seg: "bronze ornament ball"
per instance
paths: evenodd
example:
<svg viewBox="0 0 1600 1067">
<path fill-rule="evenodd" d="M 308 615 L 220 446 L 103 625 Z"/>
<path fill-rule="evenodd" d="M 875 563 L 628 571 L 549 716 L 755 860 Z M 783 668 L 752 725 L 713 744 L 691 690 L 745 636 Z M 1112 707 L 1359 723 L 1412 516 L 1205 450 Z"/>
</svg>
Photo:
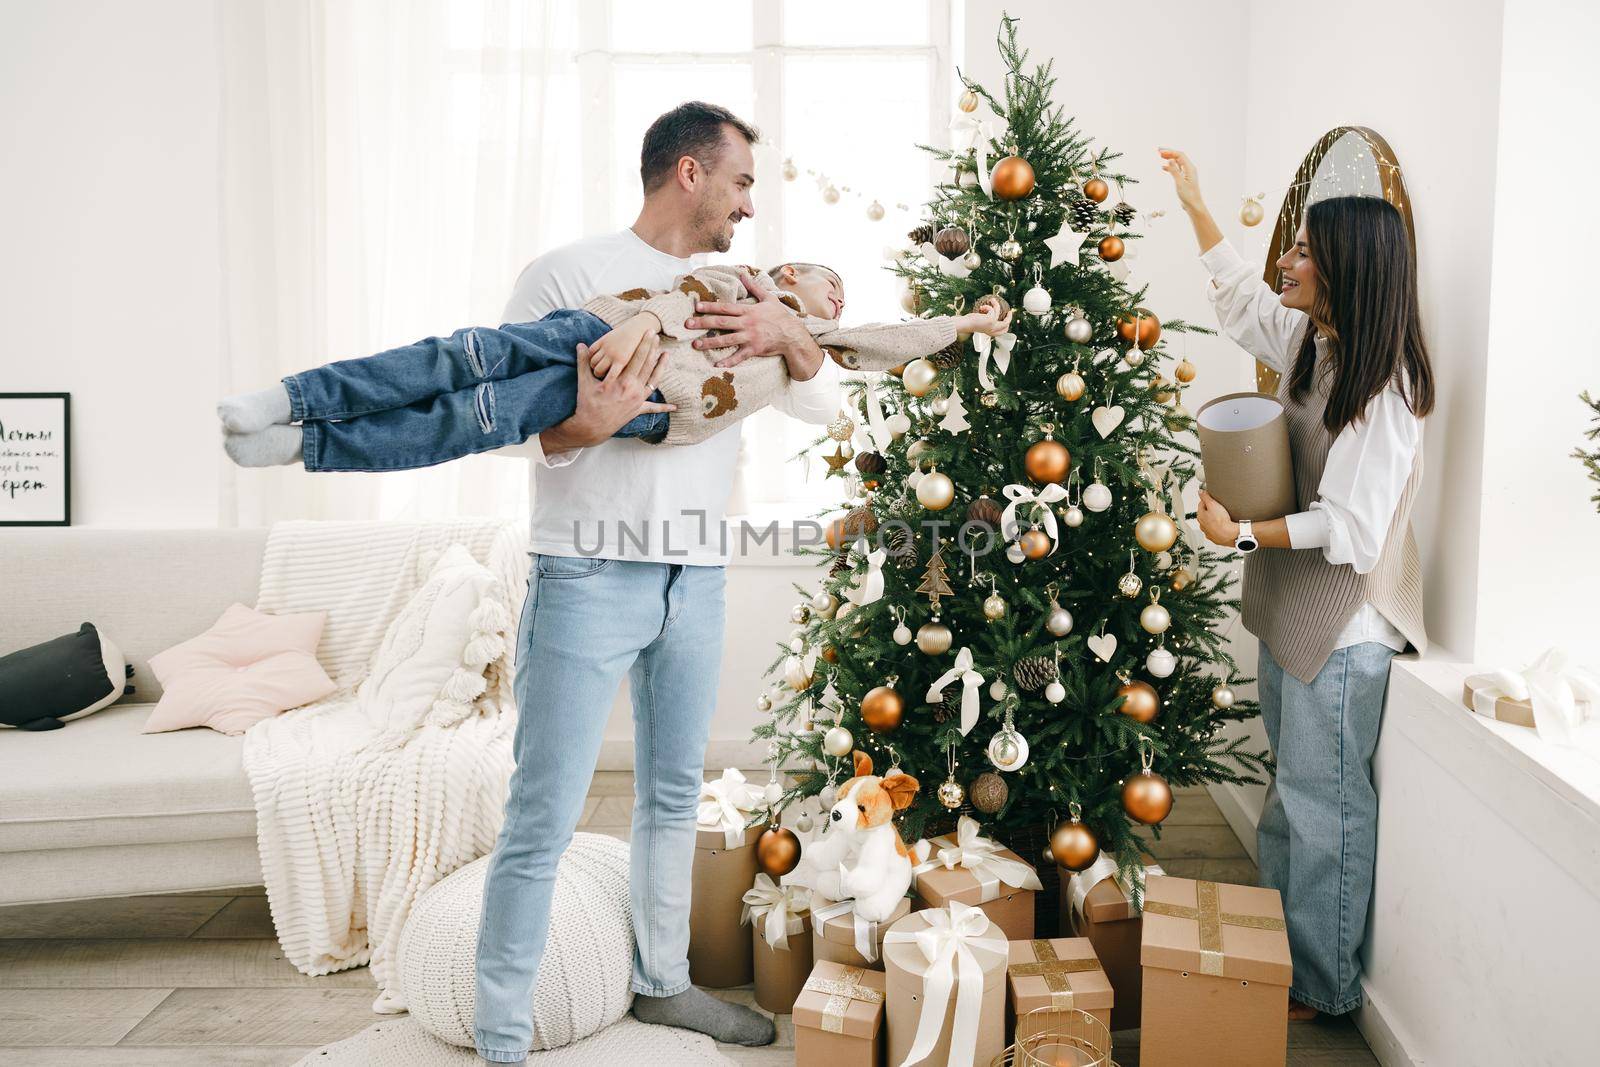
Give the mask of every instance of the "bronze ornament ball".
<svg viewBox="0 0 1600 1067">
<path fill-rule="evenodd" d="M 1114 262 L 1121 259 L 1125 252 L 1125 245 L 1122 239 L 1114 235 L 1108 235 L 1101 239 L 1098 245 L 1098 252 L 1101 259 L 1106 262 Z"/>
<path fill-rule="evenodd" d="M 1109 195 L 1109 187 L 1105 180 L 1098 177 L 1092 177 L 1089 181 L 1085 182 L 1083 188 L 1083 194 L 1089 199 L 1097 203 L 1103 203 Z"/>
<path fill-rule="evenodd" d="M 775 880 L 793 871 L 798 865 L 801 854 L 801 843 L 795 833 L 781 826 L 767 828 L 755 843 L 759 870 Z"/>
<path fill-rule="evenodd" d="M 894 688 L 881 684 L 869 691 L 862 700 L 860 710 L 863 721 L 874 733 L 888 733 L 900 725 L 904 711 L 904 700 Z"/>
<path fill-rule="evenodd" d="M 1052 545 L 1050 538 L 1044 531 L 1037 529 L 1031 529 L 1022 534 L 1019 542 L 1025 557 L 1030 560 L 1036 560 L 1044 558 L 1051 551 Z"/>
<path fill-rule="evenodd" d="M 1177 539 L 1179 531 L 1176 522 L 1162 511 L 1151 511 L 1140 517 L 1135 524 L 1135 538 L 1142 548 L 1152 553 L 1156 553 L 1170 549 Z"/>
<path fill-rule="evenodd" d="M 1068 474 L 1071 462 L 1070 453 L 1066 446 L 1052 439 L 1045 439 L 1031 445 L 1025 455 L 1025 469 L 1030 479 L 1039 484 L 1060 483 Z"/>
<path fill-rule="evenodd" d="M 1058 377 L 1055 388 L 1058 394 L 1064 401 L 1075 402 L 1083 396 L 1086 386 L 1085 382 L 1081 375 L 1074 371 L 1069 371 Z"/>
<path fill-rule="evenodd" d="M 1197 373 L 1195 365 L 1185 356 L 1174 370 L 1174 377 L 1181 383 L 1188 383 L 1193 381 Z"/>
<path fill-rule="evenodd" d="M 1154 346 L 1160 338 L 1160 324 L 1152 312 L 1145 308 L 1136 308 L 1118 315 L 1115 327 L 1118 338 L 1125 343 L 1135 343 L 1135 329 L 1137 328 L 1137 344 L 1140 349 L 1147 350 Z"/>
<path fill-rule="evenodd" d="M 1086 869 L 1093 864 L 1100 851 L 1098 840 L 1094 832 L 1081 822 L 1069 819 L 1060 823 L 1053 831 L 1050 840 L 1049 850 L 1057 864 L 1071 871 L 1078 872 Z"/>
<path fill-rule="evenodd" d="M 1009 155 L 999 160 L 995 165 L 991 174 L 991 184 L 995 197 L 1004 200 L 1016 200 L 1025 197 L 1034 190 L 1035 176 L 1033 168 L 1025 159 L 1015 155 Z"/>
<path fill-rule="evenodd" d="M 882 473 L 886 467 L 886 460 L 880 453 L 869 451 L 857 454 L 854 464 L 858 472 L 864 475 L 870 476 Z"/>
<path fill-rule="evenodd" d="M 965 230 L 956 226 L 948 226 L 938 231 L 935 235 L 933 242 L 936 251 L 942 256 L 953 259 L 964 254 L 970 247 L 969 237 Z"/>
<path fill-rule="evenodd" d="M 967 518 L 969 522 L 982 523 L 996 529 L 1000 526 L 1003 515 L 1003 508 L 991 497 L 984 495 L 972 501 L 967 512 Z"/>
<path fill-rule="evenodd" d="M 1121 713 L 1142 724 L 1149 723 L 1157 716 L 1160 704 L 1158 695 L 1153 686 L 1143 680 L 1135 679 L 1119 687 L 1116 694 L 1123 699 L 1118 709 Z"/>
<path fill-rule="evenodd" d="M 1145 825 L 1160 823 L 1169 815 L 1173 807 L 1174 799 L 1170 786 L 1164 778 L 1152 771 L 1146 770 L 1127 778 L 1121 792 L 1122 807 L 1129 817 Z"/>
</svg>

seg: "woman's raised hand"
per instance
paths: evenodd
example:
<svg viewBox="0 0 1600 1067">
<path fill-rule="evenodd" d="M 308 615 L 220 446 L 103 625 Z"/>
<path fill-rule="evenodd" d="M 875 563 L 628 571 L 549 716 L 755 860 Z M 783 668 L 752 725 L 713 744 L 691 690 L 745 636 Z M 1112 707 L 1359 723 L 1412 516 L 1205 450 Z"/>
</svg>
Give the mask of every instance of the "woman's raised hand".
<svg viewBox="0 0 1600 1067">
<path fill-rule="evenodd" d="M 1162 167 L 1172 178 L 1176 192 L 1183 207 L 1189 211 L 1204 210 L 1204 202 L 1199 186 L 1196 167 L 1186 154 L 1178 150 L 1162 149 L 1158 151 L 1163 161 Z"/>
</svg>

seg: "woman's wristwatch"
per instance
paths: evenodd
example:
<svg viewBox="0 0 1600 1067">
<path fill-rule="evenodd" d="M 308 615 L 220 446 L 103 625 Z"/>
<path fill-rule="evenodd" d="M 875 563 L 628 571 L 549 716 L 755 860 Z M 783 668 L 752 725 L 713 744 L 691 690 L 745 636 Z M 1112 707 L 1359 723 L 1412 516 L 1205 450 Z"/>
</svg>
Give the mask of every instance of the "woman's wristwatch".
<svg viewBox="0 0 1600 1067">
<path fill-rule="evenodd" d="M 1251 553 L 1259 547 L 1259 543 L 1254 535 L 1251 520 L 1242 520 L 1238 523 L 1239 529 L 1233 546 L 1241 553 Z"/>
</svg>

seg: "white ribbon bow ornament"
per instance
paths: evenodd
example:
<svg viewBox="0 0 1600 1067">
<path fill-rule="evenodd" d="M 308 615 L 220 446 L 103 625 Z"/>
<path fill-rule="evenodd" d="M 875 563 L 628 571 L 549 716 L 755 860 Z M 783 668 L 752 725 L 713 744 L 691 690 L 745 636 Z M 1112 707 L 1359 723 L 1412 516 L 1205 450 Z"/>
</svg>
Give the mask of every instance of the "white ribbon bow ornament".
<svg viewBox="0 0 1600 1067">
<path fill-rule="evenodd" d="M 867 560 L 867 570 L 849 592 L 848 599 L 859 607 L 871 604 L 882 598 L 884 590 L 884 582 L 882 568 L 887 558 L 887 551 L 884 547 L 873 551 L 868 551 L 866 539 L 859 539 L 854 549 Z"/>
<path fill-rule="evenodd" d="M 749 818 L 762 804 L 763 798 L 746 780 L 743 774 L 736 768 L 726 768 L 720 779 L 703 783 L 697 813 L 697 826 L 706 829 L 722 829 L 725 833 L 725 846 L 730 849 L 742 846 Z"/>
<path fill-rule="evenodd" d="M 1043 515 L 1043 524 L 1052 541 L 1052 553 L 1058 540 L 1058 530 L 1054 511 L 1049 505 L 1066 497 L 1068 491 L 1059 483 L 1050 483 L 1037 490 L 1020 484 L 1011 484 L 1004 487 L 1003 493 L 1010 502 L 1002 513 L 1001 527 L 1002 537 L 1008 542 L 1014 539 L 1018 531 L 1017 510 L 1020 504 L 1039 505 Z"/>
<path fill-rule="evenodd" d="M 1005 121 L 997 118 L 998 126 L 989 119 L 966 116 L 958 116 L 952 120 L 949 127 L 953 135 L 952 139 L 957 150 L 963 152 L 970 149 L 976 149 L 977 177 L 986 196 L 993 200 L 991 173 L 987 163 L 988 145 L 1007 129 Z"/>
<path fill-rule="evenodd" d="M 984 681 L 983 676 L 974 669 L 972 651 L 964 646 L 958 653 L 953 666 L 937 679 L 926 691 L 925 700 L 930 703 L 942 701 L 944 688 L 953 681 L 960 679 L 963 686 L 960 720 L 960 733 L 967 735 L 976 723 L 979 709 L 979 691 Z"/>
<path fill-rule="evenodd" d="M 1002 375 L 1009 370 L 1010 354 L 1016 342 L 1016 335 L 1008 332 L 992 338 L 988 334 L 974 333 L 972 339 L 974 350 L 979 354 L 978 373 L 979 381 L 985 390 L 993 391 L 994 383 L 989 373 L 988 364 L 992 352 L 995 364 Z"/>
<path fill-rule="evenodd" d="M 766 873 L 759 873 L 752 888 L 744 893 L 741 923 L 760 922 L 761 935 L 774 950 L 788 950 L 788 938 L 804 931 L 804 917 L 810 908 L 810 891 L 799 885 L 778 886 Z"/>
</svg>

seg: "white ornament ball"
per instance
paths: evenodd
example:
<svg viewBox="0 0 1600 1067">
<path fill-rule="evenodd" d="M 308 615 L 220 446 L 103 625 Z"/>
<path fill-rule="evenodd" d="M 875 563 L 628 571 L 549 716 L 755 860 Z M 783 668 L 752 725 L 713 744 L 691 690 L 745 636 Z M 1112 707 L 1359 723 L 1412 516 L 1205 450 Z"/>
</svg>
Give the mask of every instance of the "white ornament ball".
<svg viewBox="0 0 1600 1067">
<path fill-rule="evenodd" d="M 1126 364 L 1131 367 L 1136 367 L 1143 363 L 1145 357 L 1143 352 L 1135 345 L 1124 354 L 1123 359 Z"/>
<path fill-rule="evenodd" d="M 893 632 L 892 637 L 895 643 L 902 646 L 909 644 L 912 639 L 912 633 L 908 626 L 902 623 L 897 626 Z"/>
<path fill-rule="evenodd" d="M 941 510 L 949 506 L 954 498 L 954 485 L 951 479 L 941 472 L 935 471 L 922 478 L 916 485 L 916 493 L 919 503 L 930 510 Z"/>
<path fill-rule="evenodd" d="M 1053 704 L 1057 704 L 1065 699 L 1066 693 L 1063 685 L 1058 681 L 1052 681 L 1047 686 L 1045 690 L 1045 696 L 1048 701 Z"/>
<path fill-rule="evenodd" d="M 1081 526 L 1084 520 L 1084 515 L 1082 509 L 1076 505 L 1070 505 L 1065 510 L 1062 516 L 1064 523 L 1070 528 L 1077 528 Z"/>
<path fill-rule="evenodd" d="M 1083 506 L 1094 512 L 1102 512 L 1108 509 L 1112 503 L 1112 495 L 1110 489 L 1101 482 L 1095 481 L 1083 490 Z"/>
<path fill-rule="evenodd" d="M 762 693 L 757 698 L 756 705 L 758 710 L 764 712 L 770 711 L 773 705 L 770 694 Z"/>
<path fill-rule="evenodd" d="M 1080 316 L 1075 316 L 1066 323 L 1065 334 L 1069 341 L 1079 344 L 1087 344 L 1093 339 L 1093 327 L 1086 319 Z"/>
<path fill-rule="evenodd" d="M 810 833 L 814 826 L 813 818 L 807 813 L 803 813 L 796 818 L 794 824 L 794 829 L 799 833 L 803 834 Z"/>
<path fill-rule="evenodd" d="M 1212 694 L 1212 702 L 1215 707 L 1222 710 L 1226 710 L 1232 707 L 1235 701 L 1234 691 L 1225 684 L 1215 687 Z"/>
<path fill-rule="evenodd" d="M 775 780 L 771 780 L 767 784 L 764 791 L 764 800 L 769 807 L 777 805 L 782 798 L 784 793 L 783 787 L 779 781 Z"/>
<path fill-rule="evenodd" d="M 938 377 L 938 370 L 926 358 L 918 358 L 907 364 L 902 373 L 902 381 L 908 393 L 920 397 L 926 395 L 932 388 Z"/>
<path fill-rule="evenodd" d="M 1006 548 L 1006 557 L 1012 564 L 1020 564 L 1024 562 L 1026 558 L 1025 553 L 1020 544 L 1013 543 Z"/>
<path fill-rule="evenodd" d="M 867 218 L 872 221 L 877 221 L 882 220 L 885 214 L 885 210 L 879 202 L 873 201 L 866 210 Z"/>
<path fill-rule="evenodd" d="M 890 433 L 896 437 L 902 436 L 910 430 L 910 417 L 900 411 L 886 418 L 885 424 Z"/>
<path fill-rule="evenodd" d="M 1036 285 L 1025 293 L 1023 300 L 1023 308 L 1027 313 L 1037 316 L 1044 316 L 1049 312 L 1051 305 L 1051 295 L 1042 286 Z"/>
<path fill-rule="evenodd" d="M 838 601 L 832 594 L 826 591 L 820 591 L 811 598 L 810 605 L 814 611 L 825 616 L 829 615 L 838 609 Z"/>
<path fill-rule="evenodd" d="M 1020 769 L 1027 761 L 1029 754 L 1029 746 L 1026 738 L 1011 727 L 1005 727 L 991 738 L 986 751 L 991 763 L 999 770 L 1009 772 Z"/>
<path fill-rule="evenodd" d="M 850 754 L 854 746 L 853 737 L 849 730 L 841 726 L 836 725 L 828 729 L 823 742 L 823 749 L 827 754 L 836 758 L 842 758 Z"/>
<path fill-rule="evenodd" d="M 1176 656 L 1163 646 L 1158 646 L 1149 653 L 1146 662 L 1146 666 L 1148 673 L 1157 678 L 1167 678 L 1173 673 L 1176 667 Z"/>
<path fill-rule="evenodd" d="M 1007 688 L 1006 683 L 1002 680 L 997 678 L 991 684 L 989 688 L 989 692 L 991 699 L 998 701 L 1003 700 L 1007 694 Z"/>
<path fill-rule="evenodd" d="M 1171 625 L 1171 617 L 1168 609 L 1158 603 L 1152 603 L 1145 606 L 1140 613 L 1140 624 L 1148 632 L 1154 634 L 1160 634 L 1166 631 Z"/>
<path fill-rule="evenodd" d="M 1057 637 L 1064 637 L 1072 631 L 1074 620 L 1069 610 L 1059 606 L 1051 609 L 1046 621 L 1046 628 L 1051 635 Z"/>
<path fill-rule="evenodd" d="M 934 415 L 943 416 L 948 413 L 949 401 L 947 397 L 940 397 L 935 399 L 931 402 L 930 407 Z"/>
<path fill-rule="evenodd" d="M 795 164 L 790 160 L 786 159 L 782 167 L 782 176 L 785 181 L 794 181 L 798 176 L 799 171 Z"/>
<path fill-rule="evenodd" d="M 831 184 L 822 191 L 822 198 L 826 204 L 837 204 L 840 198 L 840 193 L 838 189 Z"/>
<path fill-rule="evenodd" d="M 824 810 L 831 808 L 836 801 L 837 797 L 837 789 L 834 785 L 823 786 L 818 795 L 818 799 L 821 805 Z"/>
<path fill-rule="evenodd" d="M 963 258 L 963 264 L 969 271 L 978 269 L 982 264 L 981 254 L 974 250 L 968 252 Z"/>
</svg>

